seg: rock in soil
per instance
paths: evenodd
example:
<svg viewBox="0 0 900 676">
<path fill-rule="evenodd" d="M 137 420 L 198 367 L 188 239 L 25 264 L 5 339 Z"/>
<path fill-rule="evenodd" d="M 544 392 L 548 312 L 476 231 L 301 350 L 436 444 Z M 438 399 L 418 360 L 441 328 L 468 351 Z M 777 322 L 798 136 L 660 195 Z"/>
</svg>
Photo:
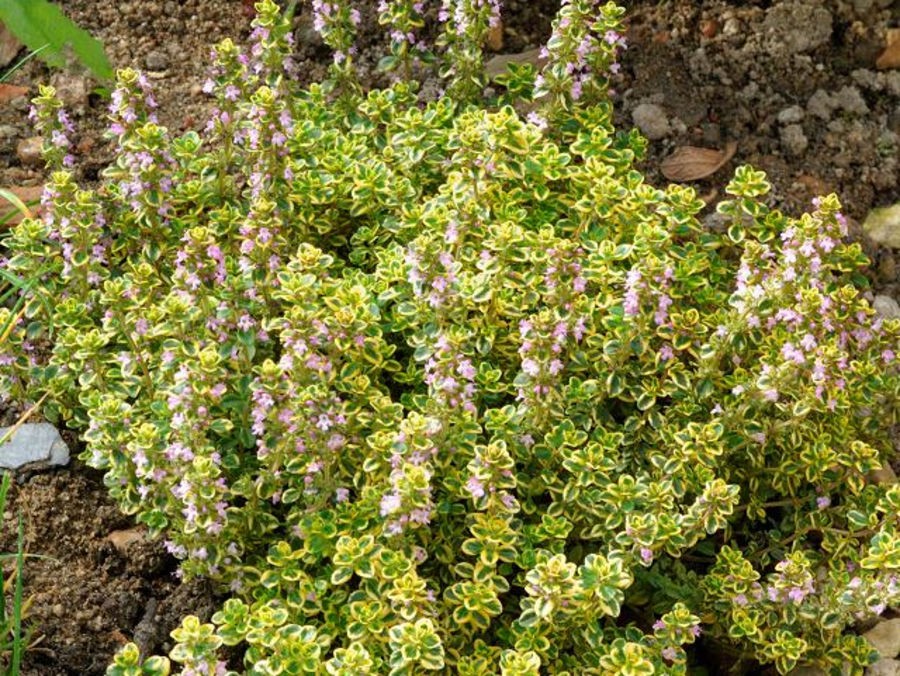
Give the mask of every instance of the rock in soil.
<svg viewBox="0 0 900 676">
<path fill-rule="evenodd" d="M 863 223 L 863 229 L 870 238 L 875 242 L 894 249 L 900 248 L 900 203 L 889 207 L 873 209 Z"/>
<path fill-rule="evenodd" d="M 882 659 L 877 662 L 866 669 L 866 676 L 900 676 L 900 661 L 893 659 Z"/>
<path fill-rule="evenodd" d="M 10 439 L 0 447 L 0 468 L 13 470 L 45 468 L 67 465 L 69 461 L 69 449 L 56 428 L 48 423 L 26 423 L 13 433 Z M 0 439 L 4 438 L 11 428 L 0 428 Z"/>
<path fill-rule="evenodd" d="M 900 618 L 895 618 L 881 622 L 871 629 L 863 634 L 864 638 L 876 649 L 883 658 L 896 658 L 900 652 Z"/>
</svg>

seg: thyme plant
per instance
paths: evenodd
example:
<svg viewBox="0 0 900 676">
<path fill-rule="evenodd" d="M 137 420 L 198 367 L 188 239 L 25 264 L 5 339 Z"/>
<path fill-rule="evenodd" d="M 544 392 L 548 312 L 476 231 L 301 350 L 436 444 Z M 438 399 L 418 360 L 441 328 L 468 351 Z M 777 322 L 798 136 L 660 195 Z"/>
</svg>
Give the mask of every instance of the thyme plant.
<svg viewBox="0 0 900 676">
<path fill-rule="evenodd" d="M 447 0 L 437 10 L 448 28 L 435 49 L 448 94 L 426 103 L 401 71 L 428 50 L 416 34 L 429 10 L 424 3 L 384 0 L 377 11 L 393 36 L 387 67 L 402 76 L 390 87 L 365 92 L 354 78 L 354 8 L 343 0 L 313 3 L 324 39 L 337 50 L 329 80 L 302 89 L 296 83 L 288 30 L 272 0 L 262 0 L 249 49 L 222 42 L 207 86 L 216 106 L 205 130 L 175 136 L 157 123 L 151 83 L 133 69 L 120 71 L 109 117 L 118 157 L 94 189 L 79 187 L 68 168 L 70 128 L 52 88 L 34 101 L 51 171 L 42 218 L 24 219 L 5 239 L 7 271 L 40 282 L 24 289 L 26 311 L 14 323 L 1 357 L 3 393 L 23 400 L 48 394 L 45 412 L 82 432 L 85 462 L 104 471 L 109 492 L 180 559 L 183 576 L 208 576 L 231 595 L 209 621 L 185 617 L 171 654 L 143 660 L 133 645 L 117 656 L 110 674 L 331 674 L 687 674 L 696 641 L 721 642 L 784 673 L 801 662 L 860 671 L 875 655 L 851 627 L 898 602 L 900 487 L 870 479 L 893 455 L 889 430 L 898 417 L 898 321 L 875 316 L 861 271 L 867 263 L 832 195 L 796 219 L 770 207 L 763 173 L 738 167 L 718 208 L 728 227 L 712 231 L 697 219 L 706 206 L 689 186 L 652 187 L 634 167 L 646 141 L 612 127 L 608 77 L 623 44 L 617 7 L 584 0 L 563 3 L 541 67 L 514 67 L 498 100 L 482 97 L 479 47 L 500 6 L 485 0 Z M 226 646 L 238 646 L 241 664 L 224 662 Z"/>
</svg>

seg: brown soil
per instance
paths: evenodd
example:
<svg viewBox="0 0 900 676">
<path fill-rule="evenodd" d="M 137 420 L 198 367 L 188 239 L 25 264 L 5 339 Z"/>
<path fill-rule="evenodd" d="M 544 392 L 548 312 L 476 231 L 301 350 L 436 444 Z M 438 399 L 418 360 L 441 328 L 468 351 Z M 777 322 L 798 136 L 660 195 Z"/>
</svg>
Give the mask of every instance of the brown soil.
<svg viewBox="0 0 900 676">
<path fill-rule="evenodd" d="M 632 126 L 635 108 L 655 111 L 661 130 L 641 167 L 652 183 L 663 184 L 659 162 L 681 144 L 722 148 L 728 140 L 738 142 L 737 156 L 722 171 L 696 185 L 701 194 L 722 195 L 731 168 L 747 162 L 767 171 L 775 187 L 773 202 L 793 214 L 805 209 L 814 195 L 835 190 L 850 216 L 860 221 L 872 207 L 900 201 L 897 148 L 900 143 L 900 71 L 877 71 L 873 65 L 884 44 L 886 29 L 900 23 L 900 3 L 887 0 L 758 0 L 749 2 L 640 0 L 629 4 L 629 48 L 624 56 L 616 103 L 618 125 Z M 20 478 L 3 518 L 0 552 L 14 550 L 15 514 L 24 516 L 26 552 L 44 557 L 26 560 L 26 592 L 32 599 L 30 618 L 40 644 L 28 653 L 24 675 L 102 674 L 115 649 L 133 639 L 149 652 L 164 652 L 172 647 L 168 634 L 186 613 L 208 618 L 217 602 L 211 589 L 201 583 L 179 584 L 175 563 L 156 541 L 112 542 L 134 526 L 106 497 L 101 475 L 75 461 L 69 469 Z M 103 41 L 114 65 L 142 67 L 155 80 L 162 123 L 176 131 L 203 127 L 208 104 L 201 92 L 210 45 L 227 36 L 241 42 L 249 32 L 252 15 L 245 0 L 116 0 L 61 0 L 66 14 Z M 106 103 L 91 80 L 76 69 L 52 73 L 35 61 L 10 77 L 11 83 L 35 88 L 49 79 L 67 94 L 80 132 L 78 170 L 83 180 L 92 181 L 113 156 L 103 137 Z M 18 142 L 33 135 L 26 120 L 28 101 L 23 97 L 0 107 L 0 187 L 40 185 L 44 179 L 41 168 L 24 166 L 15 149 Z M 507 0 L 503 52 L 516 52 L 539 45 L 548 35 L 555 1 Z M 308 13 L 295 17 L 301 70 L 309 80 L 321 79 L 330 56 L 313 33 Z M 365 17 L 359 61 L 374 83 L 379 82 L 374 66 L 383 51 L 383 32 L 374 21 L 374 0 L 357 3 Z M 875 292 L 900 297 L 896 255 L 867 243 Z"/>
</svg>

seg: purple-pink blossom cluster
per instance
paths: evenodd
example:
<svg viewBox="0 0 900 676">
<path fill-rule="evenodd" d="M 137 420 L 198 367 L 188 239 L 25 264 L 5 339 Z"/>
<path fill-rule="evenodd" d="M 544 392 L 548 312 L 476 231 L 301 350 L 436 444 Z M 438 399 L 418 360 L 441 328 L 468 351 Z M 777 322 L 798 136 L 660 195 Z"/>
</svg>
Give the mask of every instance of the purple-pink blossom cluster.
<svg viewBox="0 0 900 676">
<path fill-rule="evenodd" d="M 193 299 L 201 286 L 211 289 L 221 288 L 226 284 L 227 272 L 225 255 L 213 236 L 204 228 L 194 228 L 185 232 L 182 238 L 183 246 L 175 255 L 175 267 L 173 279 L 177 286 L 185 290 L 189 298 Z"/>
<path fill-rule="evenodd" d="M 504 443 L 496 441 L 486 447 L 477 447 L 475 456 L 467 465 L 468 478 L 464 486 L 465 490 L 480 509 L 488 508 L 495 503 L 508 511 L 518 511 L 519 504 L 512 490 L 516 487 L 516 480 L 513 471 L 514 463 L 507 451 Z"/>
<path fill-rule="evenodd" d="M 499 25 L 501 16 L 502 4 L 500 0 L 443 0 L 438 15 L 439 22 L 446 23 L 452 20 L 452 29 L 459 38 L 465 38 L 474 26 L 486 19 L 487 26 L 493 28 Z"/>
<path fill-rule="evenodd" d="M 521 374 L 515 379 L 518 386 L 517 400 L 525 403 L 530 406 L 541 406 L 560 381 L 566 365 L 566 353 L 571 341 L 580 342 L 586 332 L 585 318 L 572 316 L 563 318 L 543 312 L 519 321 L 520 344 L 518 351 L 521 361 Z"/>
<path fill-rule="evenodd" d="M 430 395 L 442 408 L 459 409 L 472 414 L 477 412 L 475 397 L 477 391 L 475 382 L 476 370 L 470 357 L 464 356 L 447 335 L 439 335 L 435 341 L 434 351 L 425 364 L 424 382 L 428 385 Z"/>
<path fill-rule="evenodd" d="M 388 535 L 399 535 L 409 528 L 416 528 L 430 524 L 434 508 L 431 481 L 433 473 L 432 462 L 436 459 L 438 452 L 436 437 L 443 426 L 436 420 L 427 418 L 427 427 L 417 432 L 410 432 L 408 426 L 401 426 L 402 431 L 396 435 L 390 460 L 389 489 L 382 496 L 379 503 L 380 514 L 385 519 L 384 532 Z"/>
<path fill-rule="evenodd" d="M 817 228 L 792 226 L 782 232 L 780 251 L 767 244 L 755 245 L 742 260 L 731 304 L 740 315 L 740 325 L 733 327 L 719 326 L 716 336 L 723 341 L 730 340 L 735 331 L 756 330 L 766 336 L 777 335 L 768 356 L 759 361 L 759 374 L 755 380 L 736 384 L 731 392 L 736 395 L 755 390 L 764 401 L 778 402 L 782 383 L 807 382 L 813 385 L 814 396 L 833 411 L 846 395 L 847 378 L 852 369 L 852 355 L 864 352 L 877 336 L 882 335 L 884 320 L 871 309 L 861 305 L 855 291 L 846 295 L 832 290 L 835 265 L 832 261 L 840 254 L 840 238 L 846 234 L 846 220 L 839 212 L 831 216 L 825 214 L 816 222 Z M 876 357 L 884 367 L 896 364 L 896 355 L 893 350 L 885 349 Z M 732 359 L 738 366 L 742 359 L 736 354 Z"/>
<path fill-rule="evenodd" d="M 435 309 L 448 307 L 456 293 L 457 271 L 459 266 L 450 252 L 445 250 L 440 251 L 433 255 L 421 254 L 413 245 L 406 250 L 405 262 L 408 268 L 407 281 L 412 285 L 414 296 L 425 299 L 430 307 Z"/>
<path fill-rule="evenodd" d="M 544 272 L 544 285 L 551 299 L 563 304 L 568 303 L 572 294 L 579 294 L 585 291 L 587 284 L 583 271 L 581 262 L 584 258 L 585 252 L 579 245 L 570 250 L 551 248 L 546 252 L 549 260 Z"/>
<path fill-rule="evenodd" d="M 162 219 L 163 224 L 168 223 L 167 216 L 172 208 L 167 197 L 172 189 L 171 175 L 176 165 L 174 158 L 169 150 L 169 143 L 166 129 L 159 126 L 155 110 L 157 106 L 149 80 L 141 73 L 126 71 L 119 79 L 119 85 L 111 96 L 109 133 L 117 140 L 120 150 L 118 163 L 116 167 L 117 186 L 121 196 L 129 201 L 131 208 L 137 211 L 145 210 Z"/>
<path fill-rule="evenodd" d="M 624 289 L 623 309 L 626 316 L 636 316 L 641 313 L 643 301 L 652 301 L 654 306 L 653 322 L 657 326 L 669 326 L 669 309 L 673 303 L 669 290 L 674 274 L 674 269 L 667 264 L 662 271 L 652 277 L 654 284 L 649 284 L 645 277 L 646 272 L 637 266 L 632 267 L 626 274 Z"/>
<path fill-rule="evenodd" d="M 426 0 L 380 0 L 377 8 L 380 24 L 390 26 L 390 36 L 394 53 L 405 56 L 408 52 L 415 58 L 428 52 L 428 46 L 417 34 L 418 29 L 423 25 L 426 8 Z"/>
<path fill-rule="evenodd" d="M 353 4 L 342 0 L 313 0 L 312 4 L 313 16 L 313 27 L 333 50 L 333 61 L 336 66 L 342 66 L 349 58 L 357 53 L 357 48 L 354 43 L 356 31 L 362 20 L 360 12 Z"/>
<path fill-rule="evenodd" d="M 42 149 L 43 155 L 48 166 L 68 168 L 74 166 L 74 157 L 71 153 L 72 145 L 71 136 L 75 134 L 75 128 L 66 111 L 61 105 L 53 109 L 46 109 L 33 105 L 29 112 L 28 119 L 41 132 L 45 139 Z"/>
<path fill-rule="evenodd" d="M 546 46 L 541 49 L 540 57 L 548 62 L 535 80 L 535 90 L 538 97 L 547 93 L 560 94 L 565 93 L 574 101 L 581 99 L 587 87 L 595 83 L 601 83 L 608 73 L 617 74 L 621 68 L 617 60 L 620 49 L 626 48 L 627 43 L 625 37 L 615 29 L 616 24 L 599 17 L 602 12 L 600 0 L 573 0 L 564 3 L 553 25 L 552 35 Z"/>
</svg>

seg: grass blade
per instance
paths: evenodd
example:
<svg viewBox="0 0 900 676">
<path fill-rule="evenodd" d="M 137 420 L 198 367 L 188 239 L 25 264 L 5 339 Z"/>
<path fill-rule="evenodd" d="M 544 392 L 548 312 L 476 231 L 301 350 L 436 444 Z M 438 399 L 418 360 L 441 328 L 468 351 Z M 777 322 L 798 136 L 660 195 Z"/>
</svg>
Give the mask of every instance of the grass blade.
<svg viewBox="0 0 900 676">
<path fill-rule="evenodd" d="M 33 217 L 32 213 L 28 207 L 16 194 L 9 190 L 5 189 L 0 189 L 0 196 L 12 204 L 24 217 L 29 218 Z M 9 215 L 4 220 L 4 221 L 8 219 Z"/>
</svg>

